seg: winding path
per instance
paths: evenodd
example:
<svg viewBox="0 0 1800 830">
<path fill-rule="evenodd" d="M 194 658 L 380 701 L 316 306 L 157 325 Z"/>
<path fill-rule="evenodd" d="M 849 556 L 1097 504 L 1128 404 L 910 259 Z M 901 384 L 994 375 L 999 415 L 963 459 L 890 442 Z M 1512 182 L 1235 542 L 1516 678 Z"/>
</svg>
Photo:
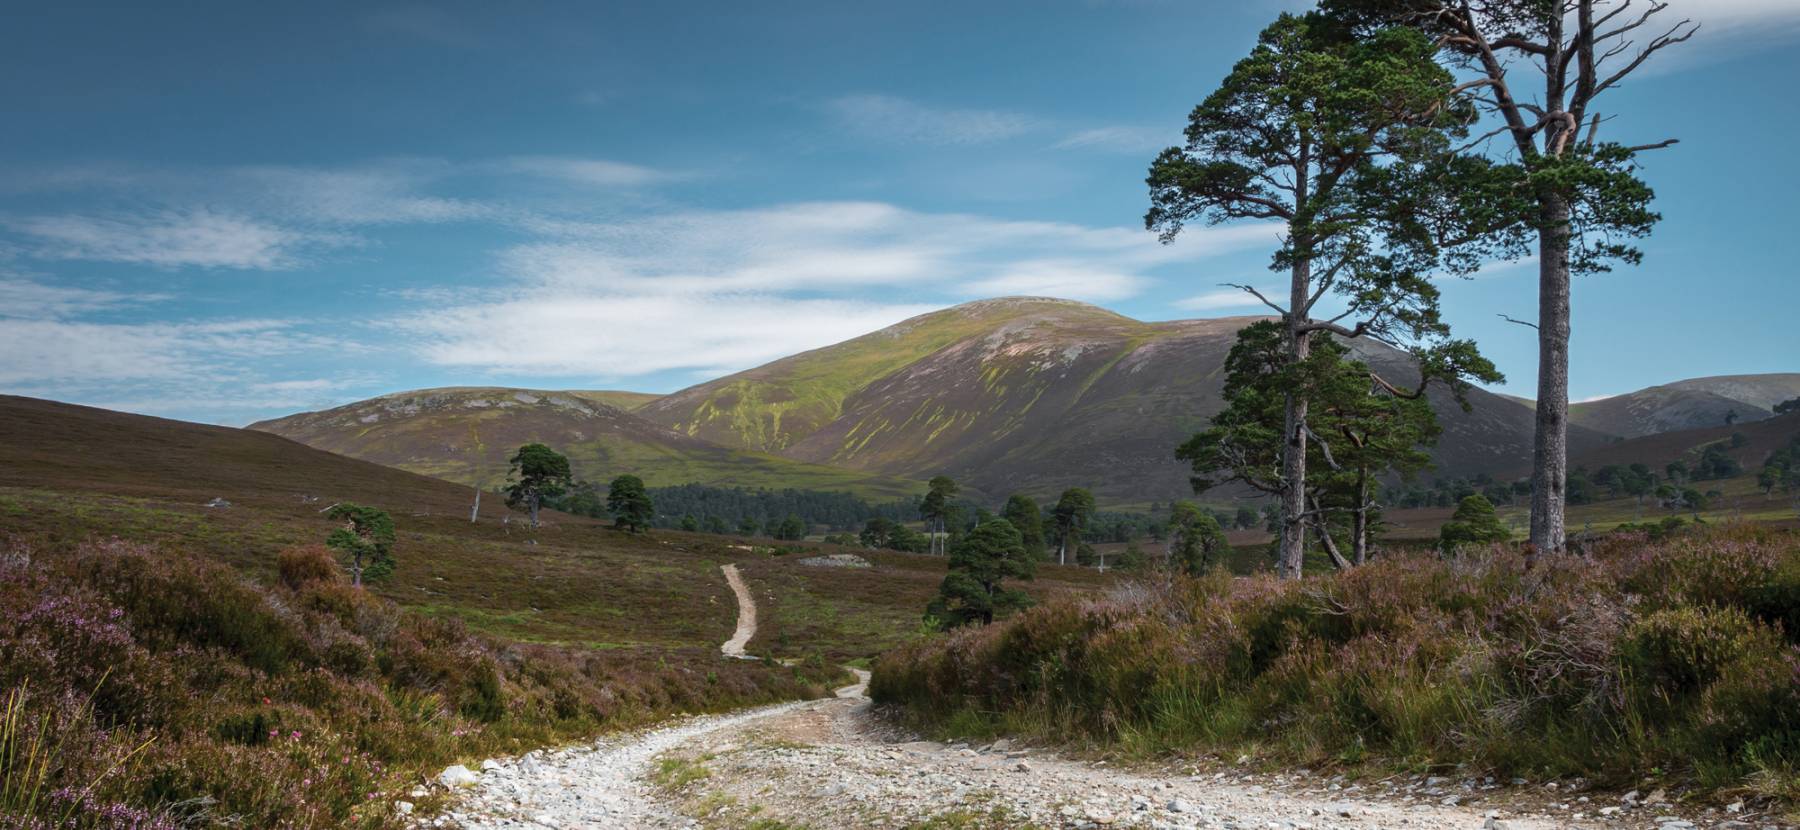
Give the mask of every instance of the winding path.
<svg viewBox="0 0 1800 830">
<path fill-rule="evenodd" d="M 502 762 L 491 762 L 451 812 L 418 822 L 425 826 L 530 830 L 585 828 L 736 828 L 773 820 L 803 828 L 900 828 L 927 821 L 987 821 L 978 826 L 1067 828 L 1136 827 L 1181 830 L 1367 830 L 1396 827 L 1408 830 L 1546 830 L 1559 827 L 1608 828 L 1645 826 L 1650 815 L 1628 811 L 1604 818 L 1594 814 L 1602 803 L 1550 803 L 1475 780 L 1404 778 L 1361 784 L 1305 773 L 1264 775 L 1232 770 L 1204 773 L 1174 770 L 1126 771 L 999 743 L 974 746 L 917 741 L 870 714 L 865 695 L 870 672 L 854 669 L 859 683 L 837 690 L 837 698 L 772 705 L 721 715 L 685 718 L 652 729 L 604 738 L 590 745 L 536 751 Z M 756 604 L 735 566 L 722 569 L 739 603 L 738 628 L 720 651 L 739 659 L 756 630 Z M 677 782 L 657 770 L 691 772 Z M 1537 809 L 1519 812 L 1521 802 L 1536 802 Z"/>
<path fill-rule="evenodd" d="M 755 636 L 757 629 L 757 610 L 754 600 L 745 583 L 742 579 L 735 564 L 726 564 L 721 567 L 728 583 L 735 595 L 738 607 L 738 615 L 736 629 L 732 637 L 721 645 L 721 651 L 727 656 L 741 658 L 746 657 L 745 648 L 748 642 Z"/>
</svg>

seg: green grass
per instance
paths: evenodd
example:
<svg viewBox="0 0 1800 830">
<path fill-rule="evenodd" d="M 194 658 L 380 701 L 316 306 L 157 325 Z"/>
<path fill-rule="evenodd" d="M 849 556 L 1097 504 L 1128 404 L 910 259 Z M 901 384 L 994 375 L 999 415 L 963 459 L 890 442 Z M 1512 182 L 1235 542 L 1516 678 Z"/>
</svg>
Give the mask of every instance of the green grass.
<svg viewBox="0 0 1800 830">
<path fill-rule="evenodd" d="M 834 664 L 869 660 L 882 652 L 920 636 L 924 609 L 937 591 L 947 570 L 944 557 L 857 549 L 853 552 L 872 563 L 870 568 L 817 567 L 800 564 L 801 556 L 768 557 L 741 562 L 740 567 L 759 602 L 759 632 L 750 644 L 750 651 L 785 657 L 805 657 L 818 652 Z M 1040 601 L 1099 589 L 1116 581 L 1118 574 L 1101 575 L 1091 569 L 1042 565 L 1035 580 L 1017 584 Z M 835 546 L 819 545 L 819 553 L 838 551 Z"/>
<path fill-rule="evenodd" d="M 706 755 L 694 759 L 675 757 L 660 758 L 650 777 L 655 784 L 666 789 L 679 790 L 693 783 L 710 777 L 711 771 L 703 764 L 714 756 Z"/>
</svg>

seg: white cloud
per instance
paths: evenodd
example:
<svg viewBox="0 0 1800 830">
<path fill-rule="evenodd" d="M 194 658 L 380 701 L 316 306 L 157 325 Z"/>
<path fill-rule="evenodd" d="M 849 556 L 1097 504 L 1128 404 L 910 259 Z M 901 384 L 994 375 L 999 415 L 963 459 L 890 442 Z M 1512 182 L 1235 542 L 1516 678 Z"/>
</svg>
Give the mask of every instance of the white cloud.
<svg viewBox="0 0 1800 830">
<path fill-rule="evenodd" d="M 751 295 L 673 296 L 605 296 L 565 297 L 541 294 L 494 304 L 476 304 L 416 315 L 400 322 L 403 329 L 425 339 L 420 352 L 431 363 L 500 372 L 597 377 L 628 377 L 673 369 L 691 369 L 713 376 L 855 337 L 929 310 L 934 306 Z"/>
<path fill-rule="evenodd" d="M 1787 29 L 1790 34 L 1800 29 L 1800 5 L 1790 0 L 1673 0 L 1666 11 L 1652 18 L 1653 21 L 1671 23 L 1685 17 L 1691 17 L 1703 26 L 1731 30 L 1755 27 L 1765 29 L 1765 34 L 1773 34 L 1768 28 Z"/>
<path fill-rule="evenodd" d="M 498 258 L 500 269 L 514 284 L 464 297 L 439 293 L 396 322 L 427 362 L 492 371 L 618 378 L 670 370 L 733 371 L 872 331 L 941 304 L 853 299 L 851 294 L 966 299 L 1005 294 L 1034 294 L 1100 301 L 1134 296 L 1152 281 L 1151 270 L 1273 241 L 1277 229 L 1261 225 L 1203 228 L 1165 247 L 1143 230 L 912 211 L 874 201 L 793 204 L 738 211 L 692 211 L 612 223 L 563 222 L 539 228 L 552 237 L 505 250 Z"/>
<path fill-rule="evenodd" d="M 0 273 L 0 318 L 59 319 L 115 308 L 130 304 L 159 301 L 169 299 L 167 295 L 135 294 L 65 285 L 51 285 Z"/>
<path fill-rule="evenodd" d="M 897 97 L 873 94 L 859 94 L 840 97 L 829 102 L 829 108 L 845 127 L 866 137 L 897 142 L 945 145 L 963 145 L 988 143 L 1024 134 L 1040 127 L 1038 120 L 1022 114 L 996 110 L 935 108 Z"/>
<path fill-rule="evenodd" d="M 422 191 L 427 185 L 460 172 L 449 164 L 424 160 L 397 160 L 346 168 L 317 168 L 270 166 L 243 167 L 228 172 L 225 188 L 242 190 L 241 199 L 264 213 L 292 220 L 338 225 L 371 225 L 468 221 L 494 217 L 495 209 L 480 202 L 429 195 Z"/>
<path fill-rule="evenodd" d="M 54 385 L 77 388 L 97 382 L 159 380 L 206 384 L 243 373 L 259 359 L 324 350 L 353 353 L 360 351 L 354 345 L 301 330 L 294 321 L 245 319 L 204 322 L 121 324 L 58 320 L 0 319 L 0 353 L 9 356 L 0 366 L 0 385 Z"/>
<path fill-rule="evenodd" d="M 186 267 L 279 270 L 298 266 L 303 250 L 351 244 L 352 238 L 341 235 L 292 229 L 235 214 L 202 208 L 185 210 L 169 209 L 146 213 L 93 216 L 71 214 L 29 217 L 8 222 L 9 228 L 35 240 L 28 252 L 40 258 L 118 262 L 148 265 L 161 268 Z"/>
<path fill-rule="evenodd" d="M 1150 281 L 1142 275 L 1106 270 L 1089 263 L 1029 260 L 1018 263 L 1004 273 L 967 284 L 964 293 L 977 297 L 1001 295 L 1022 295 L 1045 296 L 1094 302 L 1123 299 L 1139 294 Z"/>
<path fill-rule="evenodd" d="M 1088 149 L 1124 153 L 1155 153 L 1166 147 L 1181 143 L 1183 138 L 1180 131 L 1140 126 L 1109 126 L 1078 131 L 1057 142 L 1054 147 L 1058 149 Z"/>
<path fill-rule="evenodd" d="M 293 379 L 278 381 L 254 383 L 250 388 L 266 392 L 312 393 L 336 390 L 350 384 L 343 379 Z"/>
<path fill-rule="evenodd" d="M 523 156 L 506 159 L 501 166 L 512 171 L 579 185 L 608 188 L 644 186 L 668 180 L 672 175 L 652 168 L 610 160 L 539 156 Z"/>
<path fill-rule="evenodd" d="M 1199 311 L 1206 311 L 1222 309 L 1252 307 L 1267 310 L 1266 306 L 1249 293 L 1238 288 L 1230 288 L 1188 297 L 1175 301 L 1173 305 L 1184 310 Z"/>
<path fill-rule="evenodd" d="M 876 202 L 801 203 L 737 211 L 693 211 L 612 223 L 563 223 L 541 229 L 556 239 L 514 247 L 500 257 L 504 271 L 527 282 L 569 289 L 645 292 L 845 290 L 871 286 L 922 288 L 1006 280 L 1023 286 L 1034 269 L 1045 275 L 1041 281 L 1068 284 L 1086 275 L 1116 283 L 1164 263 L 1195 260 L 1276 240 L 1277 228 L 1260 224 L 1197 228 L 1170 245 L 1159 245 L 1152 235 L 1134 228 L 1085 226 L 1071 223 L 999 219 L 979 215 L 923 213 Z M 1129 296 L 1114 290 L 1107 297 Z"/>
</svg>

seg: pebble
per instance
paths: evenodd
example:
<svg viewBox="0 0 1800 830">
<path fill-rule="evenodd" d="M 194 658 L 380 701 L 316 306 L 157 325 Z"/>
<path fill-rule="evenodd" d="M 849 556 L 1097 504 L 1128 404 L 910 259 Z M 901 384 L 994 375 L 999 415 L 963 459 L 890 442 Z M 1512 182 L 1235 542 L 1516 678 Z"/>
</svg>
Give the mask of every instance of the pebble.
<svg viewBox="0 0 1800 830">
<path fill-rule="evenodd" d="M 694 830 L 702 826 L 742 826 L 755 819 L 816 828 L 897 827 L 922 824 L 953 809 L 976 814 L 1004 807 L 1010 824 L 1063 828 L 1151 828 L 1155 830 L 1473 830 L 1547 830 L 1567 822 L 1529 815 L 1507 818 L 1459 806 L 1468 796 L 1456 791 L 1402 803 L 1423 784 L 1472 792 L 1490 785 L 1482 779 L 1415 778 L 1411 784 L 1372 786 L 1362 796 L 1344 779 L 1297 771 L 1271 775 L 1185 770 L 1179 778 L 1109 769 L 1026 752 L 1000 740 L 980 747 L 919 741 L 886 743 L 879 735 L 890 727 L 879 722 L 853 722 L 848 710 L 835 710 L 834 739 L 772 744 L 759 725 L 838 704 L 798 703 L 681 721 L 639 733 L 605 738 L 590 745 L 483 762 L 484 775 L 463 769 L 471 781 L 446 816 L 410 819 L 416 825 L 473 830 Z M 648 780 L 662 756 L 690 758 L 705 752 L 709 776 L 671 795 Z M 706 804 L 707 814 L 681 815 L 682 806 Z M 1665 823 L 1655 830 L 1693 830 L 1691 825 Z"/>
<path fill-rule="evenodd" d="M 459 764 L 448 767 L 436 777 L 438 782 L 447 788 L 472 787 L 478 783 L 478 776 L 464 765 Z"/>
</svg>

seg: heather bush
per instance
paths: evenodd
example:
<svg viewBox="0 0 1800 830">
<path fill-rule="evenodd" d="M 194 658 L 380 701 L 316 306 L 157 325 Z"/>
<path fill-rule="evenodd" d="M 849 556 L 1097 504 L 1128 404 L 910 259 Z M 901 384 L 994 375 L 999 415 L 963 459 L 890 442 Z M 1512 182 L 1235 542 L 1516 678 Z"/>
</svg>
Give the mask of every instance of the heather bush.
<svg viewBox="0 0 1800 830">
<path fill-rule="evenodd" d="M 277 569 L 281 583 L 290 590 L 297 590 L 311 583 L 335 583 L 341 580 L 341 570 L 329 550 L 321 546 L 302 546 L 285 549 L 278 554 Z"/>
<path fill-rule="evenodd" d="M 1800 654 L 1792 638 L 1800 543 L 1792 534 L 1728 527 L 1652 541 L 1632 533 L 1596 544 L 1586 557 L 1550 557 L 1528 570 L 1519 554 L 1503 546 L 1463 549 L 1456 558 L 1397 554 L 1348 572 L 1283 583 L 1267 577 L 1183 579 L 1131 587 L 1103 600 L 1061 599 L 991 626 L 921 640 L 887 654 L 876 666 L 870 694 L 933 732 L 973 734 L 1008 732 L 1150 755 L 1198 750 L 1261 754 L 1307 764 L 1474 764 L 1505 775 L 1582 776 L 1624 784 L 1655 770 L 1688 777 L 1702 786 L 1792 794 L 1800 789 Z"/>
<path fill-rule="evenodd" d="M 12 700 L 0 732 L 0 830 L 233 826 L 284 828 L 382 827 L 396 823 L 390 803 L 424 776 L 448 763 L 565 741 L 679 711 L 702 711 L 823 694 L 831 676 L 822 670 L 723 660 L 713 651 L 591 651 L 501 642 L 473 635 L 458 620 L 412 614 L 349 586 L 328 554 L 312 547 L 285 551 L 275 563 L 276 586 L 258 586 L 222 564 L 116 540 L 32 551 L 13 541 L 0 552 L 0 701 Z M 36 754 L 4 751 L 10 745 L 38 747 Z"/>
</svg>

